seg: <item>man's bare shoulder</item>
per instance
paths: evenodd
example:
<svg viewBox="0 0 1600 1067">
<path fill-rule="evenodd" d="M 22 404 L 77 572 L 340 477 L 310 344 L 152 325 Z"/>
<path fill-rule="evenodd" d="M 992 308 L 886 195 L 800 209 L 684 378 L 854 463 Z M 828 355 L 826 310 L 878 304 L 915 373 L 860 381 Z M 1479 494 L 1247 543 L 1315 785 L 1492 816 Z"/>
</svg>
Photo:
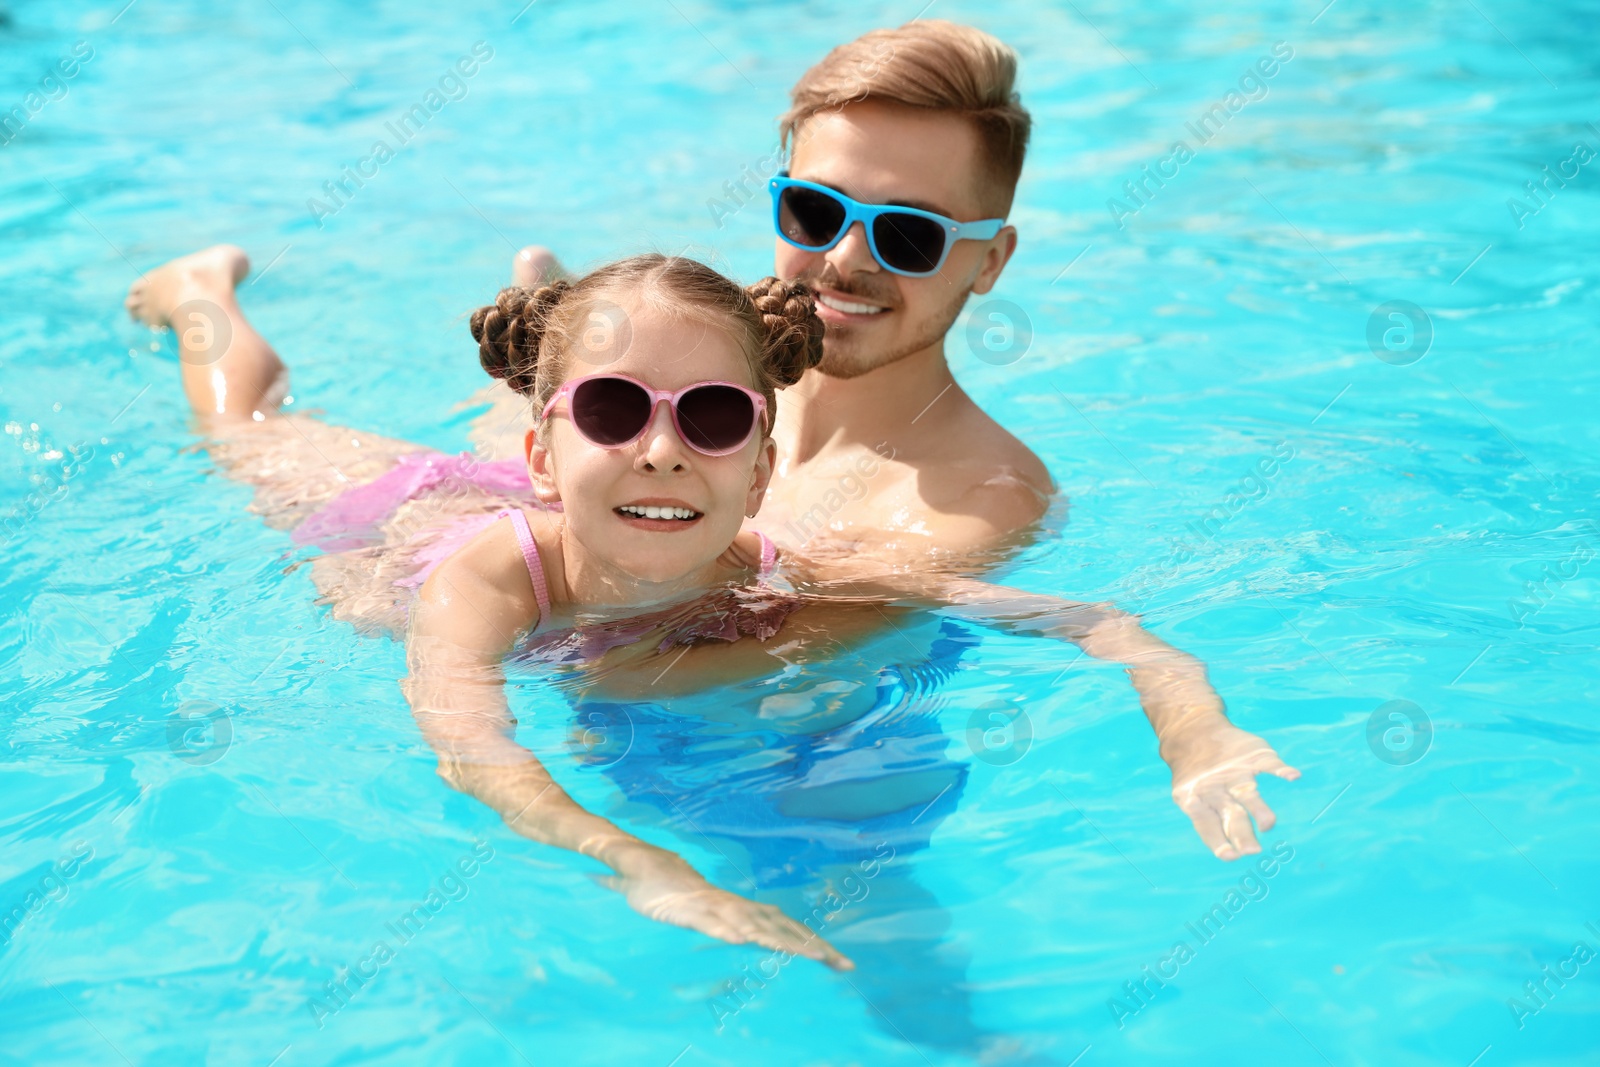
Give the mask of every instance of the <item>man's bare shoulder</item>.
<svg viewBox="0 0 1600 1067">
<path fill-rule="evenodd" d="M 918 438 L 914 446 L 894 458 L 917 471 L 917 491 L 924 504 L 937 514 L 938 542 L 950 549 L 974 549 L 984 547 L 1037 520 L 1045 513 L 1056 488 L 1045 464 L 1029 448 L 964 395 L 946 416 Z"/>
<path fill-rule="evenodd" d="M 941 496 L 958 498 L 975 491 L 1004 492 L 1008 487 L 1039 497 L 1047 497 L 1055 492 L 1055 486 L 1047 468 L 1034 452 L 963 394 L 948 416 L 933 426 L 922 442 L 922 459 L 947 471 Z"/>
</svg>

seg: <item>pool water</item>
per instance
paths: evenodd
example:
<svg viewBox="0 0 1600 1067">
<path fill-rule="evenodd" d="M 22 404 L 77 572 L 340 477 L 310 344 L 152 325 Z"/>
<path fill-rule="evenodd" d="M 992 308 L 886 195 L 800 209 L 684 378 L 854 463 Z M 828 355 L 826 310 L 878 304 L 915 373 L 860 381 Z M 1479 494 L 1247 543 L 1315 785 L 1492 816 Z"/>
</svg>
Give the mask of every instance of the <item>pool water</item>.
<svg viewBox="0 0 1600 1067">
<path fill-rule="evenodd" d="M 0 1063 L 308 1064 L 372 1063 L 843 1064 L 1573 1064 L 1592 1056 L 1600 1026 L 1597 666 L 1597 163 L 1600 141 L 1593 3 L 1144 5 L 939 3 L 927 13 L 979 24 L 1017 46 L 1037 130 L 1014 216 L 1023 240 L 997 291 L 949 341 L 961 383 L 1045 458 L 1063 491 L 1042 536 L 999 575 L 1025 589 L 1136 607 L 1156 633 L 1204 658 L 1237 723 L 1266 737 L 1304 777 L 1262 784 L 1280 819 L 1260 863 L 1216 861 L 1167 797 L 1168 777 L 1123 674 L 1055 645 L 924 616 L 908 634 L 814 666 L 809 691 L 868 697 L 888 671 L 909 680 L 916 768 L 950 787 L 920 821 L 834 850 L 840 869 L 781 870 L 783 838 L 752 849 L 690 831 L 638 787 L 649 768 L 732 803 L 753 751 L 814 743 L 711 714 L 596 721 L 537 676 L 518 679 L 519 734 L 576 797 L 733 888 L 799 911 L 833 888 L 847 901 L 828 934 L 863 966 L 849 977 L 645 921 L 594 882 L 596 864 L 514 838 L 488 809 L 444 787 L 397 690 L 403 651 L 329 619 L 289 538 L 246 513 L 249 491 L 212 473 L 186 419 L 172 343 L 124 320 L 120 298 L 139 270 L 218 240 L 243 244 L 257 267 L 243 304 L 295 370 L 296 403 L 344 423 L 450 450 L 464 448 L 478 372 L 463 319 L 504 281 L 513 249 L 537 239 L 579 266 L 647 248 L 698 255 L 749 279 L 771 268 L 767 212 L 724 186 L 768 161 L 786 88 L 835 42 L 918 14 L 913 3 L 444 4 L 0 3 L 0 109 L 21 116 L 0 146 L 0 718 L 5 738 L 0 826 Z M 441 105 L 403 140 L 386 129 L 432 90 Z M 346 198 L 325 193 L 347 165 L 372 174 Z M 344 967 L 372 975 L 341 1002 L 327 991 Z M 849 826 L 825 811 L 790 814 L 802 825 Z M 941 638 L 961 646 L 935 670 L 925 665 Z"/>
</svg>

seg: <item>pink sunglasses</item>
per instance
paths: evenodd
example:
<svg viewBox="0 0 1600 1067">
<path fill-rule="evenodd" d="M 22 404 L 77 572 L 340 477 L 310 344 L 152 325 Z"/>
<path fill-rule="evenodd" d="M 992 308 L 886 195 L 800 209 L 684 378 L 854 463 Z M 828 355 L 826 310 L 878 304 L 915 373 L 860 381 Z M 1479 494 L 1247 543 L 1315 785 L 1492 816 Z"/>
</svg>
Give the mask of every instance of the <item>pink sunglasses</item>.
<svg viewBox="0 0 1600 1067">
<path fill-rule="evenodd" d="M 607 449 L 621 448 L 639 439 L 646 432 L 659 402 L 668 401 L 676 431 L 685 444 L 707 456 L 724 456 L 740 450 L 754 435 L 767 406 L 765 397 L 746 387 L 723 381 L 698 382 L 676 391 L 658 390 L 622 374 L 597 374 L 567 381 L 555 392 L 541 414 L 541 420 L 547 419 L 563 397 L 569 397 L 569 412 L 575 429 L 586 441 Z"/>
</svg>

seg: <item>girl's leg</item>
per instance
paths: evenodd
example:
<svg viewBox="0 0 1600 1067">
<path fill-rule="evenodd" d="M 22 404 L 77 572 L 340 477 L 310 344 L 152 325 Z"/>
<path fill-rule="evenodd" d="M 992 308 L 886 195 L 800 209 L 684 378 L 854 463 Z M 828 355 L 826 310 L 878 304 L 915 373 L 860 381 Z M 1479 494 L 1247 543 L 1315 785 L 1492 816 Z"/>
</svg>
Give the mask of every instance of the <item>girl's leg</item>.
<svg viewBox="0 0 1600 1067">
<path fill-rule="evenodd" d="M 288 369 L 264 338 L 254 329 L 239 306 L 236 289 L 249 270 L 248 256 L 236 246 L 219 245 L 171 261 L 142 276 L 130 289 L 126 301 L 130 315 L 154 327 L 171 327 L 177 333 L 183 387 L 207 437 L 206 446 L 225 474 L 256 488 L 255 508 L 271 526 L 289 527 L 345 489 L 373 480 L 393 467 L 401 455 L 421 450 L 418 445 L 327 424 L 306 416 L 283 414 L 278 408 L 288 390 Z"/>
<path fill-rule="evenodd" d="M 236 287 L 249 271 L 249 259 L 238 246 L 218 245 L 169 262 L 141 277 L 130 289 L 125 302 L 130 315 L 156 328 L 170 326 L 178 335 L 184 391 L 196 413 L 215 425 L 260 418 L 276 411 L 287 388 L 287 369 L 273 350 L 245 318 L 236 300 Z"/>
<path fill-rule="evenodd" d="M 288 369 L 245 316 L 237 301 L 237 285 L 249 272 L 249 258 L 236 246 L 220 245 L 171 261 L 143 276 L 129 291 L 125 304 L 132 316 L 154 327 L 172 327 L 178 336 L 183 387 L 205 434 L 204 446 L 225 475 L 255 488 L 254 510 L 272 527 L 289 528 L 345 490 L 370 482 L 390 470 L 403 455 L 421 450 L 421 446 L 328 424 L 308 416 L 282 413 L 278 408 L 288 391 Z M 379 548 L 318 556 L 312 562 L 312 578 L 335 617 L 367 630 L 396 632 L 405 621 L 394 581 L 406 573 L 394 555 Z"/>
<path fill-rule="evenodd" d="M 551 250 L 543 246 L 529 245 L 520 250 L 513 258 L 512 271 L 512 285 L 536 289 L 557 279 L 569 276 Z"/>
</svg>

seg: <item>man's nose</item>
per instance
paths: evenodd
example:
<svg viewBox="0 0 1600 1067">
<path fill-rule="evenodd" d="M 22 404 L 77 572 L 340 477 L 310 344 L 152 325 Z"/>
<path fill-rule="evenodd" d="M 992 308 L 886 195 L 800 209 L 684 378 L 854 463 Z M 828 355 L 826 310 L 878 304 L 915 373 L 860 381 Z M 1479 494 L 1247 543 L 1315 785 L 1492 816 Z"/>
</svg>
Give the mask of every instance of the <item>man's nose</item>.
<svg viewBox="0 0 1600 1067">
<path fill-rule="evenodd" d="M 834 267 L 841 277 L 848 277 L 859 272 L 878 272 L 879 266 L 872 256 L 864 223 L 857 220 L 835 246 L 826 253 L 825 257 Z"/>
<path fill-rule="evenodd" d="M 642 440 L 643 447 L 636 464 L 639 469 L 652 472 L 671 472 L 683 469 L 686 456 L 686 446 L 678 435 L 667 400 L 661 401 L 656 406 Z"/>
</svg>

